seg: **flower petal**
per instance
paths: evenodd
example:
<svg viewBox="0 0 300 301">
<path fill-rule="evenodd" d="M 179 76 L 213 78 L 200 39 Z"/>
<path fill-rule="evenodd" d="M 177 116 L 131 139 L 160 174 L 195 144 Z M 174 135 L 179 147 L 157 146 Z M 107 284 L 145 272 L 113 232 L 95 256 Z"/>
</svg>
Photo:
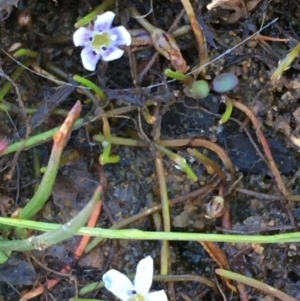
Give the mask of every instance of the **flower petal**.
<svg viewBox="0 0 300 301">
<path fill-rule="evenodd" d="M 100 53 L 96 52 L 93 48 L 89 47 L 85 47 L 82 51 L 81 53 L 81 57 L 84 68 L 90 71 L 95 71 L 97 63 L 101 57 Z"/>
<path fill-rule="evenodd" d="M 149 293 L 147 300 L 148 301 L 168 301 L 167 295 L 166 294 L 164 290 L 159 290 L 161 291 L 157 291 Z"/>
<path fill-rule="evenodd" d="M 103 60 L 106 61 L 110 61 L 118 59 L 123 55 L 124 51 L 116 47 L 112 46 L 106 47 L 107 46 L 102 46 L 99 51 Z"/>
<path fill-rule="evenodd" d="M 127 301 L 129 297 L 134 289 L 132 282 L 130 281 L 128 277 L 116 270 L 112 269 L 110 270 L 104 274 L 102 278 L 106 288 L 108 290 L 111 292 L 120 299 L 124 301 Z"/>
<path fill-rule="evenodd" d="M 113 21 L 115 17 L 115 15 L 113 12 L 109 11 L 106 12 L 100 15 L 98 15 L 96 20 L 94 23 L 94 31 L 100 32 L 101 31 L 105 31 L 109 30 Z"/>
<path fill-rule="evenodd" d="M 109 31 L 112 42 L 113 44 L 114 42 L 116 46 L 123 45 L 129 46 L 131 43 L 131 36 L 127 29 L 123 26 L 119 26 L 111 29 Z"/>
<path fill-rule="evenodd" d="M 148 293 L 152 284 L 153 276 L 153 259 L 149 256 L 139 261 L 137 268 L 134 282 L 134 286 L 137 293 L 146 296 Z"/>
<path fill-rule="evenodd" d="M 86 46 L 90 44 L 93 37 L 93 32 L 88 29 L 84 27 L 82 27 L 75 31 L 75 32 L 73 35 L 73 41 L 76 47 L 81 46 Z"/>
</svg>

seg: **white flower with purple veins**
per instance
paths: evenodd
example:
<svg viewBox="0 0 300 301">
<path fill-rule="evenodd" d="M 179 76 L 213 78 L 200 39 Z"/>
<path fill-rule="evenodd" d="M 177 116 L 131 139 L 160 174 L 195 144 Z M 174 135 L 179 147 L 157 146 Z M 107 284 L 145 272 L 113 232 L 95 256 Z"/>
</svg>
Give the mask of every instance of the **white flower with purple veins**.
<svg viewBox="0 0 300 301">
<path fill-rule="evenodd" d="M 109 61 L 114 60 L 119 58 L 123 55 L 124 51 L 119 48 L 119 46 L 124 45 L 130 46 L 131 42 L 131 36 L 127 30 L 124 26 L 112 27 L 111 26 L 115 16 L 114 12 L 109 11 L 98 16 L 94 24 L 93 30 L 83 27 L 79 28 L 73 35 L 73 41 L 76 47 L 80 46 L 84 46 L 81 55 L 82 61 L 84 68 L 90 71 L 95 71 L 97 63 L 101 58 L 105 61 Z"/>
<path fill-rule="evenodd" d="M 167 301 L 167 297 L 165 291 L 163 290 L 152 292 L 149 293 L 153 278 L 153 259 L 149 256 L 140 261 L 137 266 L 135 278 L 133 284 L 127 276 L 123 274 L 116 270 L 112 269 L 105 273 L 102 278 L 106 288 L 120 299 L 123 301 Z"/>
</svg>

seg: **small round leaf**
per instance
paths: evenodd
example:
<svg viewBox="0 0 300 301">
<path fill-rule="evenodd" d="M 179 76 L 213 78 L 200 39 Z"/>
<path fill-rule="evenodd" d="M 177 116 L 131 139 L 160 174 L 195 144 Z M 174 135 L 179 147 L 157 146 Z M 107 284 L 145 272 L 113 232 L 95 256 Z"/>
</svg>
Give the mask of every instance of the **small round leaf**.
<svg viewBox="0 0 300 301">
<path fill-rule="evenodd" d="M 237 86 L 238 82 L 238 78 L 232 73 L 223 73 L 218 75 L 213 79 L 212 86 L 213 90 L 219 93 L 224 93 L 228 91 L 232 90 Z"/>
<path fill-rule="evenodd" d="M 184 88 L 184 93 L 188 96 L 197 99 L 206 97 L 209 93 L 210 89 L 208 84 L 207 81 L 203 80 L 197 80 L 191 85 L 189 85 Z"/>
</svg>

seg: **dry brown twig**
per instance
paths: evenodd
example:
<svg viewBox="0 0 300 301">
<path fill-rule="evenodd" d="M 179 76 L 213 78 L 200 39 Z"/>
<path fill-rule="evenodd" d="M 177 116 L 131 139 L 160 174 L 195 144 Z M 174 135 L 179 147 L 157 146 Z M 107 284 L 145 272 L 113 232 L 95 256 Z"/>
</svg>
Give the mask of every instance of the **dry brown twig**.
<svg viewBox="0 0 300 301">
<path fill-rule="evenodd" d="M 190 0 L 181 0 L 182 4 L 183 5 L 188 17 L 193 31 L 195 36 L 198 48 L 199 64 L 200 68 L 196 68 L 194 72 L 197 76 L 200 71 L 204 76 L 205 74 L 205 67 L 200 67 L 206 64 L 208 60 L 207 51 L 207 45 L 205 36 L 203 32 L 203 30 L 199 23 L 197 22 L 194 10 L 190 2 Z"/>
<path fill-rule="evenodd" d="M 248 17 L 248 12 L 251 12 L 258 4 L 262 0 L 213 0 L 211 1 L 213 2 L 206 6 L 208 10 L 212 10 L 214 8 L 219 7 L 227 10 L 234 11 L 226 21 L 229 23 L 234 23 L 240 19 L 242 17 Z"/>
<path fill-rule="evenodd" d="M 268 143 L 262 131 L 258 120 L 252 111 L 246 106 L 240 102 L 236 100 L 232 99 L 233 105 L 237 108 L 242 111 L 249 117 L 252 122 L 254 128 L 255 128 L 257 136 L 259 140 L 263 147 L 267 162 L 270 169 L 277 183 L 278 188 L 284 197 L 288 194 L 281 176 L 277 166 L 274 160 Z"/>
<path fill-rule="evenodd" d="M 169 60 L 170 60 L 174 68 L 179 71 L 185 73 L 188 71 L 188 68 L 174 37 L 170 34 L 153 25 L 141 16 L 135 7 L 131 6 L 127 6 L 132 17 L 136 19 L 149 33 L 152 39 L 154 48 L 158 51 L 157 52 Z"/>
</svg>

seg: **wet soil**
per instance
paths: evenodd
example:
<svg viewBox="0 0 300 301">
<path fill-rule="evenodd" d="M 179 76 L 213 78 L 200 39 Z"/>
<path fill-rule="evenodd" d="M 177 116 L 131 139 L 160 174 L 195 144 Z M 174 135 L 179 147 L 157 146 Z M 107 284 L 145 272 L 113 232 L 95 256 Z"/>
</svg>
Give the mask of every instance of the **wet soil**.
<svg viewBox="0 0 300 301">
<path fill-rule="evenodd" d="M 205 138 L 218 144 L 227 152 L 235 167 L 235 173 L 228 172 L 227 194 L 225 200 L 230 213 L 231 229 L 224 229 L 221 218 L 206 219 L 206 206 L 218 190 L 204 197 L 193 197 L 171 208 L 172 231 L 222 233 L 230 230 L 245 234 L 253 233 L 274 234 L 297 229 L 300 214 L 299 203 L 260 198 L 255 192 L 271 196 L 280 195 L 268 166 L 258 154 L 254 144 L 262 151 L 251 123 L 240 111 L 234 109 L 231 119 L 220 128 L 218 121 L 225 108 L 220 95 L 213 93 L 201 100 L 192 99 L 184 95 L 182 84 L 177 82 L 167 83 L 163 70 L 171 64 L 160 56 L 138 86 L 134 86 L 131 75 L 131 66 L 127 55 L 116 61 L 99 63 L 97 71 L 91 74 L 82 68 L 79 49 L 74 47 L 72 40 L 75 22 L 97 5 L 100 1 L 22 1 L 8 13 L 8 8 L 0 1 L 0 48 L 6 51 L 15 43 L 39 53 L 38 63 L 45 68 L 51 64 L 69 75 L 80 74 L 92 80 L 106 91 L 115 91 L 109 101 L 114 109 L 138 104 L 140 109 L 148 99 L 154 98 L 160 103 L 161 139 L 186 139 Z M 290 140 L 291 132 L 297 136 L 300 121 L 295 113 L 299 107 L 299 65 L 297 59 L 276 84 L 270 83 L 270 78 L 278 63 L 299 40 L 300 30 L 300 4 L 296 1 L 261 1 L 245 15 L 236 16 L 234 10 L 220 7 L 210 12 L 205 6 L 211 1 L 194 1 L 197 19 L 204 29 L 210 59 L 217 57 L 258 30 L 264 22 L 280 19 L 261 33 L 266 36 L 288 39 L 287 42 L 250 40 L 207 67 L 207 76 L 212 78 L 220 72 L 232 72 L 239 78 L 239 84 L 232 94 L 254 111 L 270 146 L 275 161 L 290 194 L 299 194 L 299 149 Z M 70 277 L 63 277 L 59 285 L 33 300 L 68 300 L 76 295 L 79 289 L 89 283 L 101 280 L 102 275 L 111 267 L 127 273 L 134 273 L 137 262 L 149 254 L 155 259 L 155 270 L 159 275 L 161 242 L 145 241 L 106 241 L 90 253 L 79 259 L 72 256 L 80 238 L 76 237 L 46 250 L 25 253 L 13 252 L 9 260 L 0 267 L 0 297 L 4 300 L 19 300 L 22 294 L 55 275 L 51 270 L 58 271 L 67 263 L 73 267 Z M 149 142 L 146 147 L 113 146 L 112 152 L 121 158 L 119 163 L 106 165 L 101 169 L 102 179 L 106 181 L 103 210 L 98 223 L 98 227 L 109 227 L 115 222 L 141 212 L 145 208 L 160 203 L 160 194 L 155 166 L 155 151 Z M 99 180 L 98 158 L 103 148 L 101 144 L 93 141 L 92 136 L 102 130 L 101 118 L 74 131 L 65 150 L 78 156 L 60 169 L 51 198 L 35 218 L 40 221 L 60 223 L 66 222 L 82 209 L 91 196 Z M 232 270 L 269 284 L 296 298 L 300 299 L 300 266 L 299 255 L 300 245 L 296 243 L 264 245 L 260 253 L 249 245 L 232 245 L 218 244 L 227 256 Z M 96 116 L 96 108 L 74 87 L 68 87 L 62 92 L 52 82 L 27 70 L 16 81 L 26 108 L 39 108 L 40 112 L 27 120 L 31 126 L 30 137 L 62 124 L 64 116 L 51 112 L 55 108 L 68 111 L 77 99 L 83 103 L 82 116 Z M 34 193 L 35 186 L 42 179 L 34 172 L 34 158 L 38 156 L 41 166 L 47 165 L 52 144 L 50 140 L 19 154 L 15 165 L 14 154 L 1 157 L 0 214 L 9 216 L 18 208 L 24 206 Z M 214 269 L 218 266 L 199 242 L 170 242 L 171 265 L 170 274 L 177 275 L 188 274 L 201 275 L 217 283 Z M 166 157 L 163 159 L 169 199 L 182 196 L 208 184 L 214 178 L 201 163 L 191 161 L 185 146 L 173 149 L 188 160 L 200 180 L 194 183 Z M 140 119 L 139 109 L 110 119 L 111 133 L 118 136 L 153 140 L 153 126 Z M 15 109 L 0 109 L 0 135 L 13 143 L 25 136 L 25 119 L 16 110 L 19 106 L 15 91 L 11 90 L 4 99 L 5 103 L 13 104 Z M 223 300 L 220 293 L 202 282 L 175 282 L 173 291 L 163 282 L 154 282 L 153 289 L 163 288 L 177 300 Z M 181 1 L 153 1 L 153 13 L 147 19 L 161 29 L 167 30 L 182 9 Z M 197 65 L 197 48 L 192 32 L 176 40 L 189 66 Z M 115 24 L 123 24 L 129 28 L 140 28 L 139 24 L 129 16 L 126 6 L 127 1 L 119 1 L 111 8 L 117 15 Z M 137 69 L 140 73 L 155 53 L 153 46 L 136 52 Z M 11 75 L 19 65 L 4 53 L 0 51 L 0 66 L 5 74 Z M 127 226 L 144 230 L 160 230 L 151 216 Z M 114 300 L 112 295 L 104 288 L 80 297 Z M 246 287 L 249 300 L 259 300 L 268 296 L 250 287 Z M 142 13 L 149 11 L 149 1 L 128 1 Z M 239 295 L 231 291 L 219 280 L 219 284 L 227 298 L 238 301 Z M 223 166 L 222 161 L 214 152 L 199 147 L 209 158 Z M 24 10 L 33 20 L 26 26 L 20 26 L 19 19 Z M 184 16 L 178 25 L 188 25 L 188 18 Z M 233 188 L 242 188 L 255 194 L 242 193 Z M 0 88 L 7 82 L 0 76 Z M 26 58 L 20 58 L 21 63 L 26 63 Z"/>
</svg>

